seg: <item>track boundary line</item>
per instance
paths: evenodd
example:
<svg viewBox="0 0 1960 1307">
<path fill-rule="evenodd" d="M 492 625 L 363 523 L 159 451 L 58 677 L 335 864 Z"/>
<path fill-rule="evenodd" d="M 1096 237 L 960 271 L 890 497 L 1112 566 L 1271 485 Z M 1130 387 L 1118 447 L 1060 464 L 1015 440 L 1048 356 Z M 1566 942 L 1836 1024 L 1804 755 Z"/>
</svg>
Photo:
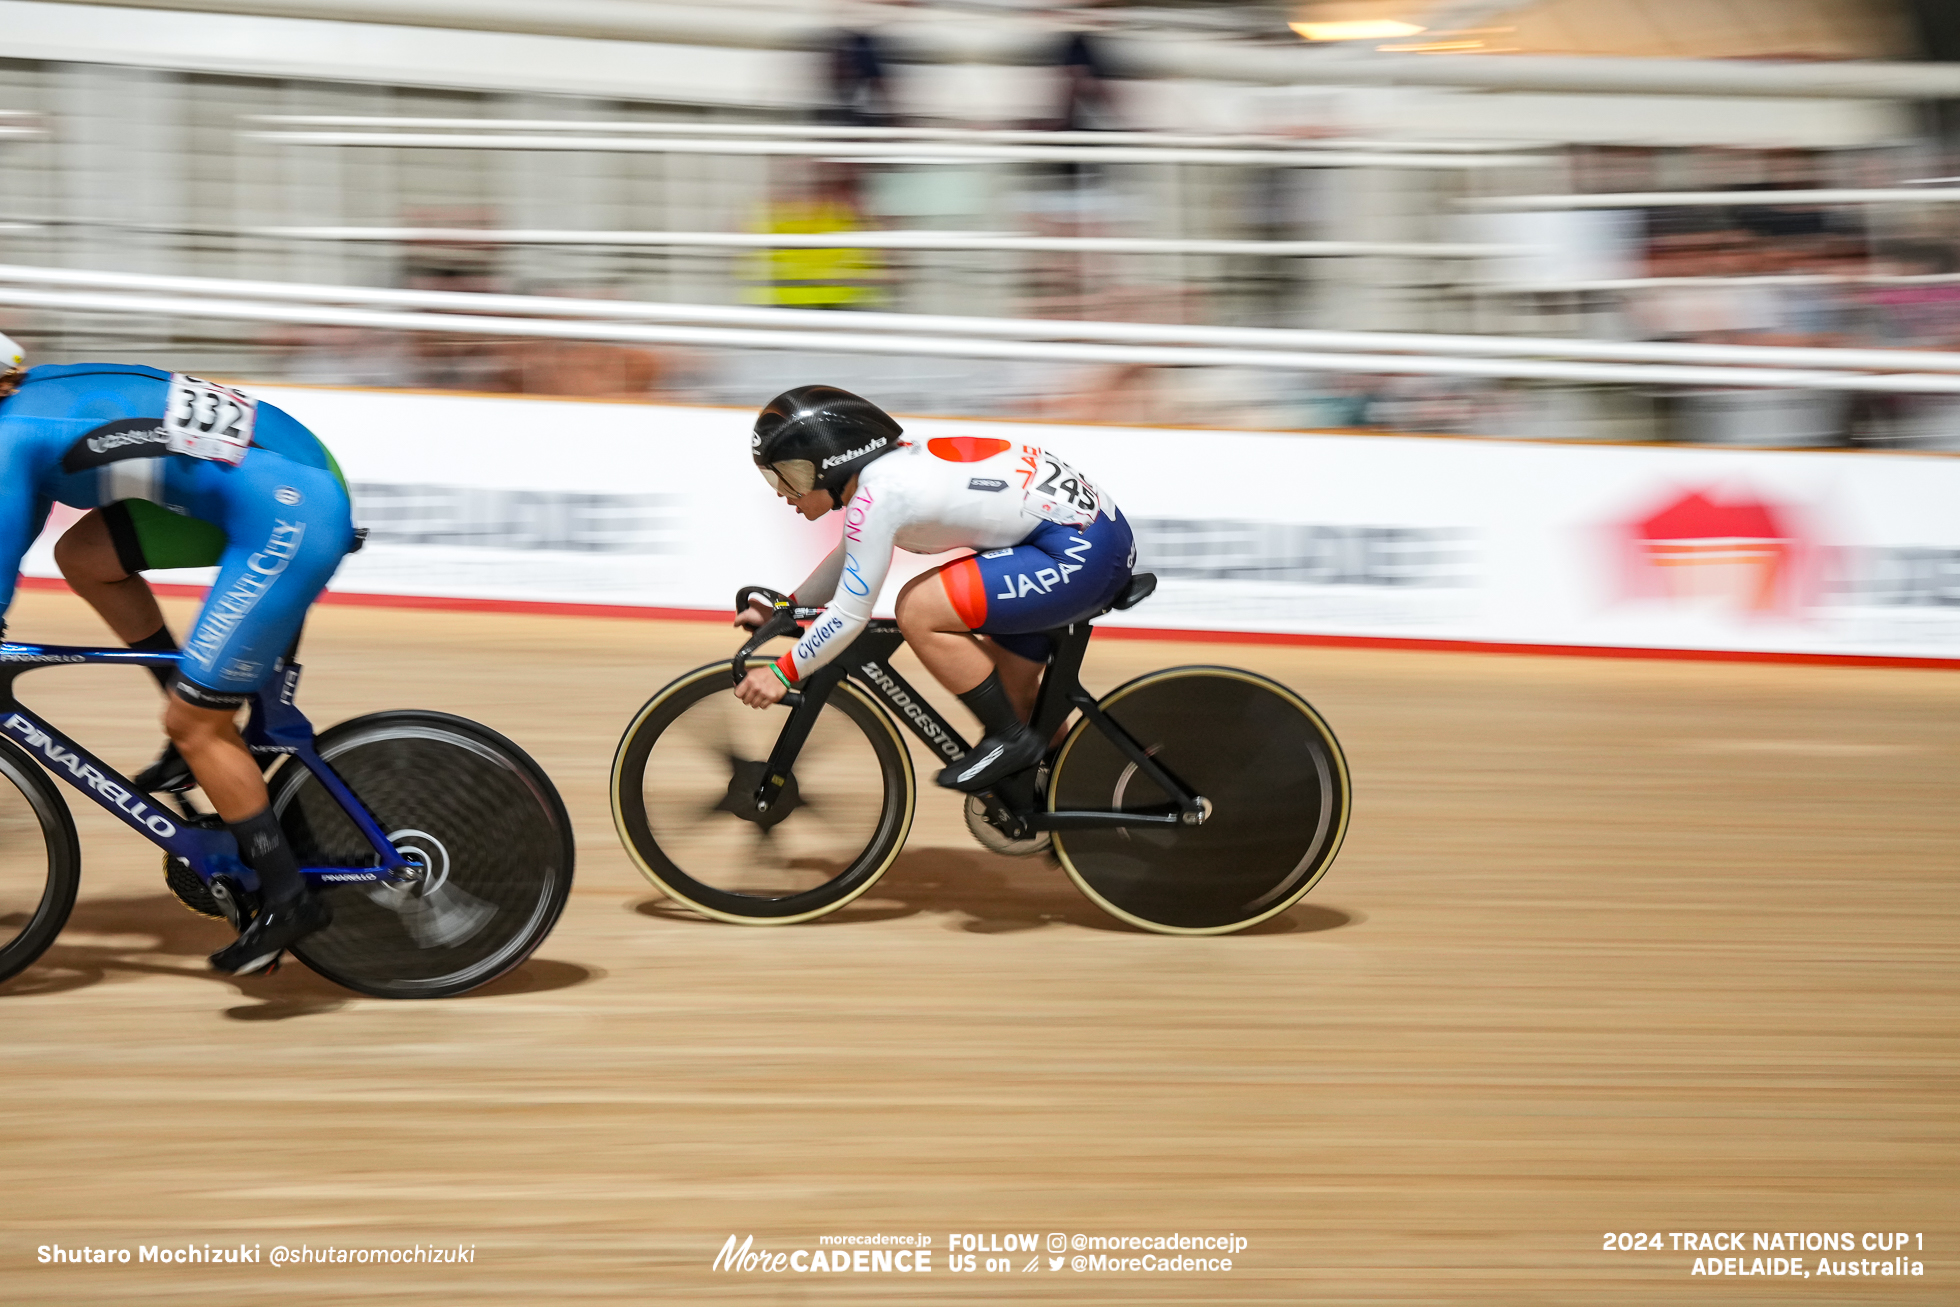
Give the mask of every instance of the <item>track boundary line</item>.
<svg viewBox="0 0 1960 1307">
<path fill-rule="evenodd" d="M 1104 626 L 1098 627 L 1099 636 L 1116 639 L 1240 645 L 1269 645 L 1505 655 L 1928 669 L 1960 672 L 1960 658 L 1660 647 L 1514 643 L 1411 637 L 1382 637 L 1300 633 Z M 720 610 L 522 600 L 326 591 L 315 602 L 325 605 L 444 611 L 517 613 L 541 616 L 594 617 L 615 620 L 730 621 L 729 614 Z M 152 583 L 153 592 L 165 597 L 203 599 L 208 588 L 194 585 Z M 60 578 L 22 576 L 20 587 L 41 590 L 68 590 Z"/>
</svg>

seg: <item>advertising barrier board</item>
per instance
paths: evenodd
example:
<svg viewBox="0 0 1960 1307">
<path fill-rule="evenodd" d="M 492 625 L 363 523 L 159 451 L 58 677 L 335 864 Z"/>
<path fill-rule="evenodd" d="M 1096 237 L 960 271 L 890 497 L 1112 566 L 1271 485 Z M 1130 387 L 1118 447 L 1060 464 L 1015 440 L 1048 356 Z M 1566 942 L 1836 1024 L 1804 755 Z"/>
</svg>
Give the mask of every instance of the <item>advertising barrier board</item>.
<svg viewBox="0 0 1960 1307">
<path fill-rule="evenodd" d="M 1960 458 L 1940 455 L 1559 444 L 1402 436 L 1263 433 L 904 418 L 909 437 L 979 434 L 1050 448 L 1092 478 L 1122 509 L 1139 535 L 1139 567 L 1161 577 L 1156 595 L 1108 624 L 1171 630 L 1536 646 L 1960 660 Z M 808 524 L 770 493 L 747 459 L 749 412 L 731 409 L 267 386 L 251 390 L 314 428 L 342 462 L 371 541 L 341 567 L 331 589 L 350 594 L 725 612 L 739 584 L 792 588 L 837 539 L 837 518 Z M 50 542 L 70 512 L 39 541 L 24 570 L 51 577 Z M 903 579 L 939 560 L 905 558 L 887 587 L 885 612 Z M 158 581 L 204 582 L 206 575 L 156 573 Z"/>
</svg>

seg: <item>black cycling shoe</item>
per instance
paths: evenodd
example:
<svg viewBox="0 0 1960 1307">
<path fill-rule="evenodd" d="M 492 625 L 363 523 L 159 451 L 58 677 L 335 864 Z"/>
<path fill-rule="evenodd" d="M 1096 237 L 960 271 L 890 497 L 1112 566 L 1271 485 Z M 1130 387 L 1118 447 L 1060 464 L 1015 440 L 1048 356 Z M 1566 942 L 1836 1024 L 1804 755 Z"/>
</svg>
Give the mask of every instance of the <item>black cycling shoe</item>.
<svg viewBox="0 0 1960 1307">
<path fill-rule="evenodd" d="M 980 793 L 992 788 L 1000 781 L 1039 762 L 1044 752 L 1041 740 L 1025 725 L 1020 725 L 1011 733 L 986 737 L 968 754 L 940 771 L 936 779 L 939 786 L 969 793 Z"/>
<path fill-rule="evenodd" d="M 265 909 L 249 923 L 234 943 L 209 956 L 210 965 L 216 970 L 233 974 L 249 974 L 275 964 L 283 951 L 299 940 L 331 924 L 333 911 L 321 897 L 309 895 L 289 904 L 276 904 Z"/>
<path fill-rule="evenodd" d="M 198 784 L 187 762 L 181 755 L 173 742 L 167 742 L 159 756 L 147 767 L 135 775 L 132 780 L 139 792 L 151 794 L 164 793 L 184 793 Z"/>
</svg>

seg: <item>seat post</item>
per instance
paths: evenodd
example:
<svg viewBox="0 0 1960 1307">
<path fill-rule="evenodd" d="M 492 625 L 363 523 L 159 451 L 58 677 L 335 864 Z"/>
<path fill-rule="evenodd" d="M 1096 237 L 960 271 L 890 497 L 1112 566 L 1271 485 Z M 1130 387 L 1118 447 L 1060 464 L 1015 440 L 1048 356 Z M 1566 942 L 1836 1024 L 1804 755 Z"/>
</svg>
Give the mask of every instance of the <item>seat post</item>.
<svg viewBox="0 0 1960 1307">
<path fill-rule="evenodd" d="M 1057 728 L 1072 709 L 1071 697 L 1079 685 L 1079 672 L 1093 628 L 1087 620 L 1043 633 L 1051 640 L 1052 652 L 1038 692 L 1032 720 L 1032 729 L 1045 740 Z"/>
</svg>

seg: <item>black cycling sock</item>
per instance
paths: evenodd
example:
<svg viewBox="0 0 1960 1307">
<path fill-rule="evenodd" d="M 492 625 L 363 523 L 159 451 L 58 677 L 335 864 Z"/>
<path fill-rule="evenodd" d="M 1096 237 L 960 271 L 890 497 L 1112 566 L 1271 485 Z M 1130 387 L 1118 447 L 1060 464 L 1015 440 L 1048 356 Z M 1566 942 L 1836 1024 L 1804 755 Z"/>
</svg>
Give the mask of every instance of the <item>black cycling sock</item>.
<svg viewBox="0 0 1960 1307">
<path fill-rule="evenodd" d="M 158 653 L 178 652 L 179 646 L 166 623 L 151 634 L 139 640 L 128 642 L 127 647 L 134 651 Z M 171 666 L 145 668 L 156 680 L 160 688 L 167 693 L 175 668 Z"/>
<path fill-rule="evenodd" d="M 304 896 L 305 888 L 296 859 L 270 806 L 250 818 L 228 825 L 237 842 L 241 859 L 258 873 L 264 903 L 267 907 L 295 903 Z"/>
<path fill-rule="evenodd" d="M 1025 726 L 1001 684 L 997 670 L 992 670 L 979 685 L 957 696 L 975 714 L 987 736 L 1009 735 Z"/>
</svg>

